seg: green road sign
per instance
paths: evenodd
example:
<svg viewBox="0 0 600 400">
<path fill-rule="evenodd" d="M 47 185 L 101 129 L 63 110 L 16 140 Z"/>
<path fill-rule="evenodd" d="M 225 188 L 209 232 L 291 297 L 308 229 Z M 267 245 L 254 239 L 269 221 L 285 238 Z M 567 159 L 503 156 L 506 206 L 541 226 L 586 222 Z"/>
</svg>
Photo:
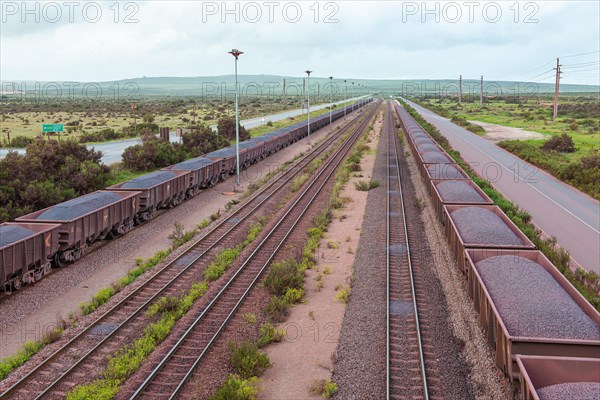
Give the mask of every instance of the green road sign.
<svg viewBox="0 0 600 400">
<path fill-rule="evenodd" d="M 43 124 L 42 128 L 44 133 L 59 132 L 63 132 L 64 130 L 64 125 L 62 124 Z"/>
</svg>

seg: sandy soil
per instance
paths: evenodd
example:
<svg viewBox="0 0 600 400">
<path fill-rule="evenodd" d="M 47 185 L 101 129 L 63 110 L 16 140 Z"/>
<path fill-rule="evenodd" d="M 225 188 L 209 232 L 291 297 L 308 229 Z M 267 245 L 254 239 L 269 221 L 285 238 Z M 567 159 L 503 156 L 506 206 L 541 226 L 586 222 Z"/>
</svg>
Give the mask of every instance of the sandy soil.
<svg viewBox="0 0 600 400">
<path fill-rule="evenodd" d="M 468 121 L 484 128 L 486 132 L 484 138 L 495 143 L 506 140 L 516 140 L 539 139 L 545 139 L 544 135 L 540 133 L 531 131 L 527 131 L 520 128 L 510 127 L 494 124 L 476 121 Z"/>
<path fill-rule="evenodd" d="M 223 211 L 225 204 L 241 195 L 223 194 L 231 191 L 236 179 L 233 175 L 227 180 L 205 191 L 174 209 L 166 212 L 121 238 L 107 243 L 106 246 L 88 255 L 78 262 L 51 274 L 38 283 L 0 301 L 0 315 L 2 307 L 11 308 L 19 307 L 22 301 L 35 302 L 13 317 L 12 321 L 5 320 L 0 323 L 0 358 L 14 354 L 26 341 L 42 339 L 44 333 L 56 327 L 57 319 L 64 318 L 70 313 L 80 313 L 79 304 L 88 300 L 101 289 L 108 286 L 134 267 L 135 258 L 152 256 L 159 250 L 168 248 L 171 244 L 168 237 L 173 230 L 173 223 L 178 222 L 183 224 L 186 230 L 192 229 L 200 222 L 219 210 Z M 286 148 L 242 172 L 242 186 L 245 188 L 299 153 L 309 149 L 305 139 Z M 70 271 L 76 268 L 85 268 L 88 263 L 98 264 L 76 284 L 55 293 L 44 290 L 44 286 L 55 285 L 70 279 Z M 329 128 L 325 128 L 311 134 L 311 142 L 314 143 L 323 138 L 330 132 Z M 345 121 L 341 119 L 333 124 L 334 128 Z M 141 238 L 129 240 L 135 236 L 137 232 Z M 142 235 L 139 231 L 147 232 Z"/>
<path fill-rule="evenodd" d="M 310 394 L 310 388 L 313 383 L 320 380 L 330 380 L 345 309 L 345 304 L 334 298 L 340 288 L 351 284 L 356 247 L 359 240 L 367 199 L 368 192 L 357 191 L 354 186 L 354 182 L 371 177 L 375 159 L 373 152 L 367 152 L 361 160 L 362 171 L 357 174 L 363 177 L 351 177 L 341 195 L 349 197 L 353 200 L 343 208 L 336 211 L 325 238 L 320 242 L 318 262 L 316 268 L 306 272 L 305 287 L 305 303 L 293 307 L 286 322 L 278 326 L 286 331 L 287 335 L 284 341 L 270 345 L 265 349 L 273 365 L 262 377 L 260 398 L 276 400 L 295 399 L 323 399 L 319 394 Z M 380 114 L 370 135 L 372 149 L 376 148 L 382 121 Z M 317 276 L 323 281 L 323 287 L 318 289 Z"/>
</svg>

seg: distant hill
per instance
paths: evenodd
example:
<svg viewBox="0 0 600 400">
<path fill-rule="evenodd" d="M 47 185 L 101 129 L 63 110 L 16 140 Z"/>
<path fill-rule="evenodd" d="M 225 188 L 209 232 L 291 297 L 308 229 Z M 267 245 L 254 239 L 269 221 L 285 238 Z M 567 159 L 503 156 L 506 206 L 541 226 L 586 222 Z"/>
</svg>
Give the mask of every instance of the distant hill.
<svg viewBox="0 0 600 400">
<path fill-rule="evenodd" d="M 168 97 L 211 96 L 233 95 L 235 75 L 223 75 L 221 76 L 175 77 L 145 77 L 106 82 L 44 82 L 22 81 L 0 81 L 2 96 L 43 93 L 48 97 L 56 96 L 59 87 L 64 96 L 78 97 L 82 95 L 83 88 L 87 89 L 87 98 L 94 98 L 98 92 L 103 97 L 115 96 L 118 90 L 121 97 L 151 96 Z M 440 79 L 392 80 L 348 79 L 345 85 L 342 79 L 334 79 L 333 83 L 337 86 L 334 92 L 346 93 L 346 87 L 349 96 L 369 89 L 384 94 L 400 94 L 405 95 L 426 94 L 430 95 L 453 94 L 458 93 L 458 80 Z M 285 79 L 287 96 L 302 94 L 303 77 L 278 76 L 274 75 L 239 75 L 238 80 L 241 85 L 242 93 L 249 95 L 261 94 L 266 96 L 281 95 Z M 554 84 L 501 81 L 484 81 L 484 94 L 493 95 L 497 93 L 527 95 L 539 93 L 553 93 Z M 310 77 L 312 93 L 325 97 L 330 93 L 329 78 Z M 561 84 L 561 93 L 591 92 L 599 93 L 600 85 L 587 85 Z M 463 95 L 478 94 L 480 81 L 476 80 L 463 80 Z"/>
</svg>

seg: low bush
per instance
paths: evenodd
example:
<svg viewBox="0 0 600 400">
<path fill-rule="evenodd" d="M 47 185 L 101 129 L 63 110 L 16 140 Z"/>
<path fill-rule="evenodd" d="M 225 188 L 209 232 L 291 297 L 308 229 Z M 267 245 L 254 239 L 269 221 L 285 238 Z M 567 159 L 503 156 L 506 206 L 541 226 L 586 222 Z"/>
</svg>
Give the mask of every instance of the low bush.
<svg viewBox="0 0 600 400">
<path fill-rule="evenodd" d="M 362 180 L 354 183 L 355 189 L 359 191 L 368 191 L 379 186 L 379 181 L 377 180 L 371 179 L 367 181 L 366 180 Z"/>
<path fill-rule="evenodd" d="M 258 383 L 259 385 L 259 379 L 255 377 L 248 379 L 244 379 L 238 375 L 229 375 L 229 376 L 224 384 L 216 390 L 215 394 L 210 397 L 210 400 L 256 400 L 259 392 Z"/>
<path fill-rule="evenodd" d="M 542 145 L 542 149 L 548 151 L 553 150 L 558 152 L 562 152 L 571 153 L 575 151 L 574 143 L 570 135 L 565 133 L 559 136 L 554 136 L 549 139 Z"/>
<path fill-rule="evenodd" d="M 273 342 L 280 342 L 285 336 L 285 331 L 276 328 L 270 323 L 266 322 L 260 326 L 259 331 L 260 337 L 256 342 L 259 347 L 263 347 Z"/>
<path fill-rule="evenodd" d="M 240 377 L 246 379 L 254 377 L 261 376 L 271 365 L 267 354 L 260 351 L 258 345 L 244 339 L 239 345 L 233 342 L 229 343 L 231 354 L 230 363 Z"/>
<path fill-rule="evenodd" d="M 299 267 L 298 263 L 294 260 L 286 260 L 272 265 L 267 276 L 264 278 L 264 284 L 268 289 L 271 294 L 279 296 L 284 295 L 289 288 L 293 288 L 298 289 L 302 288 L 304 280 L 304 274 Z"/>
</svg>

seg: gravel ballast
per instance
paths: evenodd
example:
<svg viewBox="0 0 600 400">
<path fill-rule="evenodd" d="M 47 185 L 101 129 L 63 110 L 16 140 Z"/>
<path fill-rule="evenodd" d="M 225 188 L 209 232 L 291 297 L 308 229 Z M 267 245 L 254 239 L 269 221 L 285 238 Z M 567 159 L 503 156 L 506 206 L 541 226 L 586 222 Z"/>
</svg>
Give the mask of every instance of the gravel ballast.
<svg viewBox="0 0 600 400">
<path fill-rule="evenodd" d="M 476 263 L 476 267 L 509 333 L 514 336 L 591 340 L 600 340 L 600 326 L 591 319 L 577 304 L 544 267 L 529 259 L 512 255 L 506 255 L 487 258 Z"/>
<path fill-rule="evenodd" d="M 10 244 L 18 241 L 27 237 L 31 236 L 35 233 L 20 226 L 9 225 L 5 226 L 0 226 L 0 248 Z"/>
<path fill-rule="evenodd" d="M 417 146 L 418 152 L 422 154 L 428 152 L 435 152 L 439 153 L 440 151 L 439 147 L 433 144 L 427 143 L 426 141 L 426 143 L 418 145 Z"/>
<path fill-rule="evenodd" d="M 442 179 L 446 180 L 457 179 L 467 179 L 461 172 L 458 168 L 451 164 L 434 164 L 426 166 L 426 167 L 432 179 L 436 179 L 438 180 Z"/>
<path fill-rule="evenodd" d="M 115 193 L 109 192 L 96 192 L 91 194 L 73 199 L 50 208 L 39 215 L 35 219 L 39 220 L 58 221 L 68 221 L 82 216 L 94 211 L 99 210 L 111 204 L 121 201 L 123 197 Z"/>
<path fill-rule="evenodd" d="M 199 157 L 190 159 L 174 165 L 169 169 L 176 170 L 191 170 L 191 171 L 199 169 L 205 166 L 213 163 L 214 161 L 204 157 Z"/>
<path fill-rule="evenodd" d="M 509 227 L 498 215 L 487 209 L 475 206 L 473 207 L 464 207 L 451 212 L 450 215 L 462 239 L 465 244 L 505 245 L 506 246 L 521 246 L 525 244 Z"/>
<path fill-rule="evenodd" d="M 444 202 L 449 202 L 462 203 L 460 202 L 468 203 L 485 202 L 484 198 L 471 186 L 464 181 L 452 180 L 448 180 L 437 185 L 436 187 L 441 197 Z"/>
<path fill-rule="evenodd" d="M 596 400 L 600 399 L 600 383 L 596 382 L 578 382 L 576 383 L 563 383 L 549 386 L 536 390 L 540 400 Z"/>
<path fill-rule="evenodd" d="M 177 177 L 177 174 L 167 171 L 157 171 L 133 179 L 124 183 L 119 187 L 130 189 L 145 189 L 150 188 Z"/>
<path fill-rule="evenodd" d="M 421 159 L 422 157 L 424 163 L 431 164 L 436 164 L 453 163 L 453 161 L 447 156 L 438 150 L 439 151 L 433 151 L 422 153 L 421 154 Z"/>
</svg>

